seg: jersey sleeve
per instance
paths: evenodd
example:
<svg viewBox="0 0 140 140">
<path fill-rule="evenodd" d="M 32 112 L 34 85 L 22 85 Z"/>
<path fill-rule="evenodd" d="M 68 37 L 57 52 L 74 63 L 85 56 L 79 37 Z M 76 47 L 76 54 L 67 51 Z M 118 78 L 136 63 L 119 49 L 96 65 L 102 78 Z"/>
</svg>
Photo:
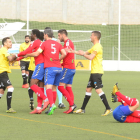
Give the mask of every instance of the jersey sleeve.
<svg viewBox="0 0 140 140">
<path fill-rule="evenodd" d="M 23 56 L 27 54 L 32 53 L 32 48 L 33 50 L 35 45 L 31 44 L 30 45 L 26 50 L 19 53 L 18 56 L 19 57 Z"/>
<path fill-rule="evenodd" d="M 5 57 L 7 57 L 11 55 L 6 51 L 3 52 L 3 53 Z"/>
</svg>

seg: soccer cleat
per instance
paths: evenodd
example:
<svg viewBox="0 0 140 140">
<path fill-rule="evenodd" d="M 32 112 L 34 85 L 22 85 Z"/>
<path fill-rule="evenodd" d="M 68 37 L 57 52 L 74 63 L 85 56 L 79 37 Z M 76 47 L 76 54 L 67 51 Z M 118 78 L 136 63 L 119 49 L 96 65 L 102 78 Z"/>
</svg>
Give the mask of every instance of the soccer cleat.
<svg viewBox="0 0 140 140">
<path fill-rule="evenodd" d="M 61 109 L 63 109 L 67 107 L 62 103 L 61 103 L 57 106 Z"/>
<path fill-rule="evenodd" d="M 112 95 L 116 95 L 114 94 L 119 91 L 118 87 L 118 83 L 116 83 L 113 87 Z"/>
<path fill-rule="evenodd" d="M 7 113 L 16 113 L 16 111 L 11 108 L 10 109 L 5 112 Z"/>
<path fill-rule="evenodd" d="M 22 88 L 29 88 L 29 85 L 28 84 L 24 84 L 23 86 L 22 84 Z"/>
<path fill-rule="evenodd" d="M 53 105 L 53 106 L 49 108 L 49 110 L 45 112 L 46 114 L 51 115 L 52 115 L 55 109 L 56 109 L 56 105 Z"/>
<path fill-rule="evenodd" d="M 44 102 L 44 107 L 43 105 L 42 111 L 43 111 L 48 107 L 49 103 L 49 101 L 45 101 L 47 102 Z"/>
<path fill-rule="evenodd" d="M 73 113 L 74 109 L 77 107 L 74 103 L 74 105 L 70 106 L 68 111 L 65 113 L 68 114 Z"/>
<path fill-rule="evenodd" d="M 114 110 L 111 109 L 105 110 L 105 113 L 100 116 L 106 116 L 112 112 Z"/>
<path fill-rule="evenodd" d="M 115 95 L 111 93 L 112 95 L 111 101 L 114 103 L 118 101 L 116 93 Z"/>
<path fill-rule="evenodd" d="M 34 100 L 32 99 L 30 99 L 30 109 L 33 110 L 34 108 Z"/>
<path fill-rule="evenodd" d="M 84 114 L 85 112 L 85 110 L 81 109 L 77 109 L 79 110 L 73 111 L 73 113 L 80 114 Z"/>
<path fill-rule="evenodd" d="M 40 108 L 39 110 L 35 109 L 34 111 L 30 112 L 30 114 L 41 114 L 42 112 L 42 110 Z"/>
</svg>

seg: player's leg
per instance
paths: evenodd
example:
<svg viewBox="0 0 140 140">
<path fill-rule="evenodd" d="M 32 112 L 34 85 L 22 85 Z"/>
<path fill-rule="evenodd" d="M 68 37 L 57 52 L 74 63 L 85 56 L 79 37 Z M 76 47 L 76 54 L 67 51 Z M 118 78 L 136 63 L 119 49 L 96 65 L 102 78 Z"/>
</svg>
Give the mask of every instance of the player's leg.
<svg viewBox="0 0 140 140">
<path fill-rule="evenodd" d="M 62 94 L 58 89 L 57 87 L 57 94 L 59 102 L 58 106 L 61 110 L 62 109 L 66 107 L 62 102 Z"/>
<path fill-rule="evenodd" d="M 29 86 L 28 90 L 28 92 L 30 100 L 30 109 L 33 110 L 34 108 L 34 102 L 33 95 L 33 91 Z M 31 76 L 32 78 L 33 71 L 29 70 L 29 73 L 28 82 L 30 86 L 31 80 Z"/>
<path fill-rule="evenodd" d="M 26 64 L 25 71 L 27 79 L 28 79 L 29 75 L 29 68 L 28 70 L 30 61 L 26 61 Z"/>
<path fill-rule="evenodd" d="M 72 90 L 72 86 L 73 80 L 75 73 L 75 69 L 69 69 L 68 73 L 69 71 L 69 74 L 67 75 L 69 78 L 69 80 L 66 84 L 66 90 L 68 91 L 71 98 L 74 103 L 74 95 Z"/>
<path fill-rule="evenodd" d="M 113 87 L 112 95 L 115 95 L 113 96 L 117 95 L 120 99 L 124 101 L 130 106 L 135 106 L 137 103 L 137 99 L 135 98 L 131 98 L 122 94 L 119 90 L 118 87 L 118 83 L 116 83 Z"/>
<path fill-rule="evenodd" d="M 62 93 L 65 98 L 69 103 L 69 105 L 72 109 L 73 107 L 73 111 L 76 107 L 69 93 L 65 88 L 65 86 L 69 81 L 71 77 L 70 78 L 70 74 L 69 69 L 64 68 L 61 74 L 60 81 L 58 88 L 61 93 Z M 67 111 L 63 112 L 66 113 L 67 113 Z"/>
<path fill-rule="evenodd" d="M 14 89 L 9 79 L 7 72 L 2 72 L 4 73 L 0 74 L 0 79 L 3 84 L 4 85 L 2 86 L 7 88 L 7 97 L 6 95 L 7 103 L 7 111 L 5 112 L 10 113 L 16 113 L 16 111 L 11 108 L 12 94 L 14 90 Z"/>
<path fill-rule="evenodd" d="M 98 94 L 102 101 L 106 109 L 103 115 L 102 113 L 102 116 L 105 116 L 112 112 L 112 110 L 109 105 L 105 94 L 102 89 L 103 85 L 102 83 L 102 79 L 100 78 L 102 78 L 102 74 L 92 74 L 92 77 L 95 89 L 96 93 Z"/>
<path fill-rule="evenodd" d="M 140 118 L 133 116 L 129 115 L 128 117 L 127 115 L 125 122 L 123 123 L 140 123 Z"/>
<path fill-rule="evenodd" d="M 57 86 L 53 85 L 52 89 L 53 93 L 53 98 L 54 104 L 55 104 L 57 96 L 57 91 L 56 93 Z"/>
<path fill-rule="evenodd" d="M 6 88 L 7 87 L 4 87 L 3 83 L 1 81 L 0 79 L 0 100 L 4 94 L 4 92 Z"/>
<path fill-rule="evenodd" d="M 25 71 L 26 67 L 26 62 L 22 61 L 20 61 L 20 65 L 22 74 L 23 82 L 22 88 L 27 88 L 27 79 Z"/>
<path fill-rule="evenodd" d="M 30 87 L 37 95 L 38 96 L 44 100 L 44 105 L 42 111 L 46 110 L 45 109 L 48 105 L 49 104 L 48 99 L 45 95 L 44 92 L 40 89 L 41 88 L 37 86 L 37 82 L 38 84 L 39 80 L 42 80 L 44 76 L 44 63 L 40 63 L 42 64 L 38 64 L 36 67 L 34 72 L 33 73 L 31 81 Z"/>
<path fill-rule="evenodd" d="M 81 108 L 75 111 L 74 112 L 74 113 L 81 114 L 85 113 L 85 109 L 87 105 L 87 103 L 88 103 L 90 98 L 91 98 L 92 93 L 92 89 L 95 88 L 93 83 L 92 76 L 91 74 L 89 80 L 89 81 L 87 86 L 85 95 L 83 103 Z"/>
</svg>

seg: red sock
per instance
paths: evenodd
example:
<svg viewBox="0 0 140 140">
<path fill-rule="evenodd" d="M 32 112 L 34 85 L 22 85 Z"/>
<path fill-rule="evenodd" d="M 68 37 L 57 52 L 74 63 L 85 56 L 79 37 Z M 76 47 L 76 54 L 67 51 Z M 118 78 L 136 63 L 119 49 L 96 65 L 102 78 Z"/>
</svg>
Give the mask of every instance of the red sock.
<svg viewBox="0 0 140 140">
<path fill-rule="evenodd" d="M 69 104 L 71 107 L 74 103 L 71 98 L 68 91 L 63 87 L 65 86 L 58 86 L 58 90 L 62 93 L 65 98 L 69 103 Z"/>
<path fill-rule="evenodd" d="M 126 96 L 122 94 L 118 91 L 119 92 L 116 92 L 117 97 L 118 96 L 130 106 L 132 106 L 136 105 L 137 101 L 136 102 L 136 98 L 131 98 Z"/>
<path fill-rule="evenodd" d="M 55 91 L 53 91 L 53 98 L 54 104 L 55 104 L 57 96 L 57 92 Z"/>
<path fill-rule="evenodd" d="M 41 98 L 44 100 L 47 98 L 44 94 L 40 88 L 41 87 L 39 87 L 36 85 L 32 85 L 30 88 Z"/>
<path fill-rule="evenodd" d="M 125 121 L 127 123 L 139 123 L 140 122 L 140 118 L 138 118 L 130 115 L 128 116 L 127 117 Z"/>
<path fill-rule="evenodd" d="M 42 105 L 43 99 L 38 96 L 37 95 L 37 100 L 38 104 L 37 107 L 42 107 Z M 43 93 L 44 93 L 44 88 L 43 87 L 39 87 Z"/>
<path fill-rule="evenodd" d="M 120 102 L 125 106 L 129 104 L 126 104 L 126 102 L 122 100 L 119 96 L 117 96 L 118 102 Z"/>
<path fill-rule="evenodd" d="M 47 95 L 50 105 L 51 108 L 54 103 L 53 98 L 53 94 L 52 89 L 47 89 L 46 91 Z"/>
<path fill-rule="evenodd" d="M 71 98 L 74 103 L 74 95 L 72 89 L 72 87 L 67 86 L 66 89 L 68 91 Z"/>
<path fill-rule="evenodd" d="M 131 115 L 130 113 L 130 116 L 134 116 L 135 117 L 140 118 L 140 110 L 138 110 L 134 111 Z"/>
</svg>

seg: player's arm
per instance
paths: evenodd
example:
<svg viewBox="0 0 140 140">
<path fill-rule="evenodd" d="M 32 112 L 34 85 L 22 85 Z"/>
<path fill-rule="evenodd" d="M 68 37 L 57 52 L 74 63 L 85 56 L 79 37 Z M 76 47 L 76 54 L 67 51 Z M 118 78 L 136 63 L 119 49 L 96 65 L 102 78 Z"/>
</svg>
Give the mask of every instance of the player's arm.
<svg viewBox="0 0 140 140">
<path fill-rule="evenodd" d="M 37 57 L 40 53 L 44 52 L 43 51 L 40 47 L 37 51 L 29 54 L 27 54 L 24 56 L 22 56 L 26 58 L 27 57 Z"/>
<path fill-rule="evenodd" d="M 66 51 L 63 49 L 62 48 L 60 52 L 61 54 L 60 61 L 64 59 L 66 55 Z"/>
<path fill-rule="evenodd" d="M 9 61 L 10 62 L 14 61 L 15 59 L 16 61 L 17 55 L 10 55 L 6 54 L 9 55 L 7 57 Z"/>
<path fill-rule="evenodd" d="M 19 57 L 20 57 L 32 52 L 32 49 L 34 49 L 32 45 L 30 45 L 26 50 L 19 53 L 18 56 Z"/>
</svg>

